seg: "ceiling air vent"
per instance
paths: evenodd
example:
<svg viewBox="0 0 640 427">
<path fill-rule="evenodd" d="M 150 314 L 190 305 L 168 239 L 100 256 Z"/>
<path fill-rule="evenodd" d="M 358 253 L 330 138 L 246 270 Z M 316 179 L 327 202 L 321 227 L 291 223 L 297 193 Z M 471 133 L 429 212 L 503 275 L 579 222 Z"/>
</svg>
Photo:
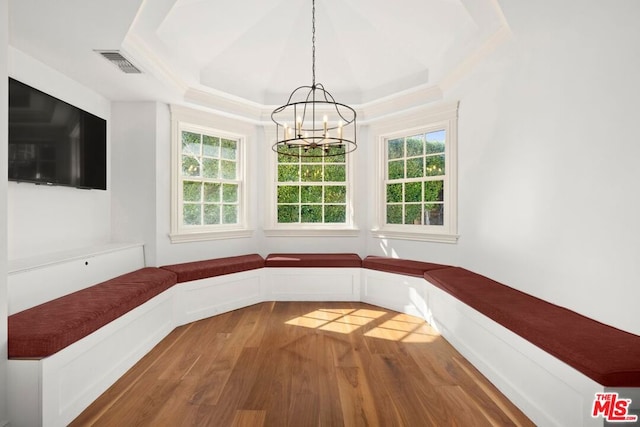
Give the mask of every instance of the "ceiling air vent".
<svg viewBox="0 0 640 427">
<path fill-rule="evenodd" d="M 97 50 L 95 51 L 105 58 L 120 69 L 122 72 L 130 74 L 138 74 L 143 73 L 118 51 L 101 51 Z"/>
</svg>

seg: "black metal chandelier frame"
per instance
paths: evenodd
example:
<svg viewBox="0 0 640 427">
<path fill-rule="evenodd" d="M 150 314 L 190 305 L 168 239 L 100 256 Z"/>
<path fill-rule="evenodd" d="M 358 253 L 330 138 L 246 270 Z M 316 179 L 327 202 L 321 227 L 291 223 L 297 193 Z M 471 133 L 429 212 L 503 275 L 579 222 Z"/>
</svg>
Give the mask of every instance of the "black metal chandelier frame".
<svg viewBox="0 0 640 427">
<path fill-rule="evenodd" d="M 276 124 L 276 141 L 272 146 L 273 151 L 285 155 L 297 157 L 330 157 L 339 156 L 352 152 L 357 148 L 356 135 L 356 112 L 352 107 L 335 101 L 334 97 L 327 91 L 321 83 L 316 83 L 315 70 L 315 0 L 312 0 L 312 86 L 299 86 L 290 94 L 287 103 L 275 109 L 271 114 L 272 121 Z M 287 123 L 286 118 L 290 119 L 291 127 Z"/>
</svg>

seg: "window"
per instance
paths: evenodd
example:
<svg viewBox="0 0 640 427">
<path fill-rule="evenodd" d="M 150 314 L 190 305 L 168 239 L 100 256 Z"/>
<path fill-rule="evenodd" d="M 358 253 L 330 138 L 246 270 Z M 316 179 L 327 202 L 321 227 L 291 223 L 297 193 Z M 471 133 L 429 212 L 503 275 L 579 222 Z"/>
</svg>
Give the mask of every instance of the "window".
<svg viewBox="0 0 640 427">
<path fill-rule="evenodd" d="M 195 132 L 182 129 L 181 134 L 181 173 L 180 177 L 182 196 L 182 226 L 204 226 L 226 224 L 239 224 L 239 193 L 240 189 L 238 156 L 239 140 L 217 135 L 210 131 Z"/>
<path fill-rule="evenodd" d="M 445 160 L 446 130 L 436 130 L 431 132 L 386 140 L 386 178 L 385 182 L 386 194 L 386 224 L 425 225 L 442 226 L 444 222 L 444 179 L 446 175 Z"/>
<path fill-rule="evenodd" d="M 378 200 L 379 215 L 378 224 L 373 230 L 374 236 L 450 242 L 457 241 L 456 174 L 456 126 L 457 104 L 454 109 L 436 110 L 431 114 L 419 115 L 404 121 L 398 121 L 396 125 L 414 125 L 422 121 L 424 125 L 379 135 L 380 147 L 379 151 L 380 163 L 379 173 L 381 185 Z M 390 129 L 394 124 L 386 124 L 386 130 Z"/>
<path fill-rule="evenodd" d="M 270 152 L 274 159 L 272 189 L 268 192 L 273 202 L 270 224 L 268 223 L 265 231 L 269 235 L 332 235 L 350 235 L 358 232 L 354 228 L 352 219 L 350 175 L 350 155 L 311 157 L 300 157 Z M 292 154 L 301 149 L 292 147 Z"/>
<path fill-rule="evenodd" d="M 311 157 L 301 158 L 278 153 L 277 177 L 277 223 L 282 224 L 288 223 L 311 224 L 323 223 L 338 224 L 345 224 L 347 220 L 347 197 L 346 172 L 347 168 L 345 155 L 330 157 Z M 291 148 L 292 152 L 301 148 Z"/>
<path fill-rule="evenodd" d="M 243 237 L 244 233 L 237 233 L 246 229 L 244 171 L 243 153 L 244 137 L 209 127 L 178 120 L 174 120 L 174 169 L 172 227 L 171 240 L 175 242 L 232 237 Z"/>
</svg>

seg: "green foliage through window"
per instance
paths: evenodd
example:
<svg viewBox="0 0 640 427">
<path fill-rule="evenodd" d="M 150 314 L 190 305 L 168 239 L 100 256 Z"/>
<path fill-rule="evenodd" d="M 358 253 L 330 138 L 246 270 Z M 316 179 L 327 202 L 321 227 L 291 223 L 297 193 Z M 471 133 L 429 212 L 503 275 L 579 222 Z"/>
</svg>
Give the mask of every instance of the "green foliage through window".
<svg viewBox="0 0 640 427">
<path fill-rule="evenodd" d="M 401 225 L 444 225 L 444 215 L 445 155 L 446 133 L 442 130 L 422 134 L 386 140 L 386 165 L 387 169 L 385 182 L 386 196 L 386 223 Z"/>
<path fill-rule="evenodd" d="M 306 224 L 344 224 L 347 220 L 347 169 L 345 156 L 305 158 L 300 158 L 279 153 L 277 171 L 277 222 L 281 224 L 291 223 Z M 293 154 L 298 148 L 289 148 Z"/>
<path fill-rule="evenodd" d="M 182 162 L 181 171 L 183 214 L 183 224 L 191 226 L 203 226 L 227 224 L 237 224 L 239 220 L 240 187 L 239 176 L 239 141 L 210 134 L 191 131 L 182 131 L 181 158 Z"/>
</svg>

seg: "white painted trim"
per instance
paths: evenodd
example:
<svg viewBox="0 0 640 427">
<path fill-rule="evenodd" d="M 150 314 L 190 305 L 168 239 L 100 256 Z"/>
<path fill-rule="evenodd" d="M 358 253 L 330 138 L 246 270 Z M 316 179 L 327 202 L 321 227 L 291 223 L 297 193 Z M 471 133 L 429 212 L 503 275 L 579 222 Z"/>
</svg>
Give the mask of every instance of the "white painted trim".
<svg viewBox="0 0 640 427">
<path fill-rule="evenodd" d="M 453 102 L 407 114 L 394 121 L 381 122 L 371 126 L 370 132 L 376 142 L 376 174 L 378 183 L 374 189 L 374 207 L 376 214 L 371 232 L 373 237 L 451 243 L 456 243 L 458 238 L 457 229 L 457 206 L 458 202 L 457 175 L 457 130 L 458 102 Z M 446 173 L 444 177 L 445 187 L 444 201 L 445 207 L 444 226 L 406 225 L 386 225 L 386 190 L 385 186 L 386 160 L 385 141 L 397 137 L 401 137 L 417 133 L 423 133 L 444 128 L 447 136 L 447 142 L 445 146 L 445 167 Z"/>
<path fill-rule="evenodd" d="M 303 236 L 307 237 L 320 236 L 353 236 L 358 235 L 359 231 L 355 221 L 355 211 L 353 203 L 355 196 L 355 183 L 354 160 L 352 155 L 347 154 L 345 159 L 346 171 L 346 179 L 345 184 L 347 188 L 346 211 L 346 223 L 332 224 L 328 223 L 318 224 L 297 223 L 277 224 L 277 215 L 277 155 L 270 148 L 276 136 L 274 126 L 265 125 L 264 130 L 265 139 L 266 165 L 264 188 L 264 197 L 265 211 L 262 227 L 266 236 Z M 296 182 L 292 185 L 304 184 Z"/>
<path fill-rule="evenodd" d="M 386 229 L 382 230 L 378 229 L 371 230 L 371 235 L 376 238 L 385 239 L 389 238 L 393 239 L 397 239 L 419 241 L 424 241 L 440 243 L 456 243 L 460 235 L 454 234 L 439 234 L 433 233 L 411 232 L 399 231 Z"/>
<path fill-rule="evenodd" d="M 169 236 L 171 243 L 183 243 L 203 241 L 226 239 L 245 238 L 249 238 L 253 236 L 254 230 L 237 229 L 239 230 L 231 229 L 233 230 L 224 230 L 208 232 L 180 233 L 182 234 L 169 234 Z"/>
<path fill-rule="evenodd" d="M 307 228 L 303 229 L 299 228 L 289 228 L 281 227 L 283 228 L 269 229 L 264 229 L 264 235 L 268 237 L 357 237 L 360 233 L 360 229 L 344 228 L 327 228 L 315 229 Z"/>
<path fill-rule="evenodd" d="M 211 113 L 175 105 L 171 105 L 171 208 L 170 219 L 171 231 L 169 235 L 171 243 L 178 243 L 222 239 L 251 237 L 253 233 L 249 228 L 250 215 L 249 210 L 249 195 L 251 188 L 248 178 L 248 148 L 251 136 L 255 131 L 252 125 L 227 118 L 216 116 Z M 187 130 L 224 137 L 228 137 L 238 141 L 238 180 L 240 196 L 238 217 L 239 223 L 230 225 L 218 225 L 195 227 L 182 226 L 182 200 L 180 196 L 180 184 L 181 180 L 180 161 L 181 134 L 182 130 Z"/>
</svg>

